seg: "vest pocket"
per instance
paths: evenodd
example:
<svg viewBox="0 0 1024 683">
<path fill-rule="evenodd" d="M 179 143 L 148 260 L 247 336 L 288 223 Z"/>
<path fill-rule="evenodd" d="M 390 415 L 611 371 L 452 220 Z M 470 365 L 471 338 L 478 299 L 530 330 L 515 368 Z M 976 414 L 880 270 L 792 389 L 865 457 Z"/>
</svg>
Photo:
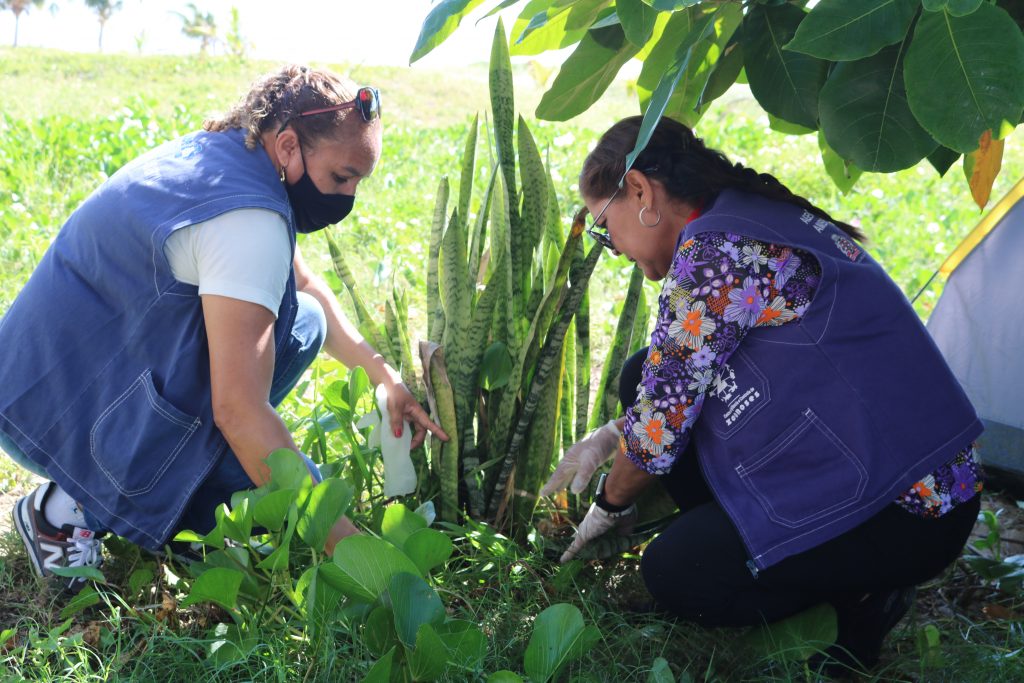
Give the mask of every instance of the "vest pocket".
<svg viewBox="0 0 1024 683">
<path fill-rule="evenodd" d="M 794 423 L 755 456 L 735 468 L 738 475 L 772 520 L 785 527 L 796 528 L 834 513 L 860 500 L 867 484 L 867 472 L 860 460 L 814 412 L 808 407 Z"/>
<path fill-rule="evenodd" d="M 92 459 L 115 488 L 126 496 L 137 496 L 151 491 L 175 460 L 201 423 L 199 419 L 179 411 L 157 393 L 150 370 L 146 370 L 112 403 L 102 412 L 90 431 L 90 450 Z"/>
</svg>

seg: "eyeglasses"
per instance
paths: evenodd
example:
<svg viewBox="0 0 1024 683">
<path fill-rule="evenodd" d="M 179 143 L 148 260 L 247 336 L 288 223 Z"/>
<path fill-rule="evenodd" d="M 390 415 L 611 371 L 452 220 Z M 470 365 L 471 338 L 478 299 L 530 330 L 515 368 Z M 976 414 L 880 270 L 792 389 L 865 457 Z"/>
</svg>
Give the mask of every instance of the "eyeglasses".
<svg viewBox="0 0 1024 683">
<path fill-rule="evenodd" d="M 614 246 L 607 228 L 607 226 L 597 224 L 603 217 L 610 204 L 614 201 L 618 194 L 623 189 L 625 174 L 624 173 L 616 189 L 592 222 L 590 226 L 586 231 L 596 242 L 602 246 L 611 250 L 615 250 Z M 636 169 L 643 173 L 649 173 L 659 170 L 657 165 L 644 169 Z"/>
<path fill-rule="evenodd" d="M 357 90 L 355 99 L 350 101 L 327 107 L 314 109 L 301 112 L 289 118 L 283 123 L 278 132 L 282 132 L 294 119 L 337 111 L 351 108 L 357 108 L 365 122 L 371 122 L 381 116 L 380 96 L 378 90 L 372 87 L 362 87 Z"/>
</svg>

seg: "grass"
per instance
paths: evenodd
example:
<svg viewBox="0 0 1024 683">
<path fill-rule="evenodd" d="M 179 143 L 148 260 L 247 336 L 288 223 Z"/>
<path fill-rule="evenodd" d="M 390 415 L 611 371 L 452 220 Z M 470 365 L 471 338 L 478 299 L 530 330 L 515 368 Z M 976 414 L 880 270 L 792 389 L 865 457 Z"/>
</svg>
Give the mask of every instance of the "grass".
<svg viewBox="0 0 1024 683">
<path fill-rule="evenodd" d="M 254 77 L 275 65 L 215 59 L 73 55 L 49 50 L 0 49 L 0 310 L 6 309 L 69 213 L 105 177 L 141 150 L 197 127 L 203 118 L 229 107 Z M 227 617 L 215 607 L 178 608 L 173 572 L 181 572 L 129 551 L 104 568 L 111 586 L 100 591 L 101 603 L 73 616 L 64 630 L 66 600 L 43 591 L 32 577 L 18 537 L 9 530 L 0 537 L 0 641 L 6 628 L 14 632 L 0 647 L 0 680 L 360 680 L 373 662 L 351 615 L 343 615 L 326 638 L 314 639 L 293 626 L 267 622 L 250 634 L 258 644 L 242 664 L 218 668 L 207 661 L 214 625 Z M 450 613 L 482 624 L 490 647 L 480 672 L 450 679 L 485 681 L 484 671 L 521 670 L 534 616 L 555 601 L 579 605 L 587 623 L 599 626 L 603 638 L 564 678 L 585 681 L 646 681 L 659 656 L 671 664 L 673 681 L 777 681 L 798 679 L 804 673 L 799 663 L 777 663 L 743 644 L 740 630 L 706 630 L 630 610 L 645 597 L 634 555 L 609 563 L 559 568 L 546 557 L 541 541 L 521 548 L 503 540 L 460 539 L 458 553 L 435 580 Z M 486 69 L 477 65 L 443 73 L 335 65 L 360 81 L 377 84 L 385 95 L 385 152 L 377 173 L 361 187 L 355 213 L 337 233 L 369 301 L 378 306 L 393 277 L 408 284 L 412 302 L 411 321 L 423 336 L 426 240 L 437 182 L 444 172 L 457 182 L 457 163 L 468 120 L 487 108 Z M 710 144 L 760 170 L 773 173 L 837 217 L 859 222 L 871 238 L 870 247 L 905 292 L 914 293 L 979 217 L 957 164 L 941 179 L 926 164 L 894 175 L 865 174 L 851 194 L 842 197 L 823 174 L 814 137 L 788 137 L 768 131 L 765 117 L 741 91 L 708 113 L 697 131 Z M 875 680 L 1010 681 L 1017 675 L 1024 643 L 1021 596 L 991 588 L 961 562 L 922 591 L 917 608 L 893 635 Z M 580 120 L 566 124 L 530 123 L 554 173 L 564 216 L 579 203 L 574 182 L 583 158 L 603 128 L 635 107 L 624 84 L 614 84 L 600 104 Z M 628 263 L 609 259 L 599 265 L 591 301 L 596 359 L 607 346 L 625 290 Z M 993 196 L 997 200 L 1024 172 L 1018 133 L 1011 140 Z M 32 481 L 5 459 L 0 461 L 0 491 L 9 500 L 27 491 Z M 517 99 L 529 109 L 541 92 L 525 68 L 517 72 Z M 327 272 L 326 244 L 315 234 L 303 240 L 305 256 Z M 134 592 L 127 586 L 133 571 L 150 566 L 156 578 Z M 284 410 L 294 422 L 308 409 L 293 399 Z M 924 316 L 937 296 L 937 287 L 920 299 L 918 309 Z M 657 296 L 657 285 L 648 283 L 647 297 Z"/>
</svg>

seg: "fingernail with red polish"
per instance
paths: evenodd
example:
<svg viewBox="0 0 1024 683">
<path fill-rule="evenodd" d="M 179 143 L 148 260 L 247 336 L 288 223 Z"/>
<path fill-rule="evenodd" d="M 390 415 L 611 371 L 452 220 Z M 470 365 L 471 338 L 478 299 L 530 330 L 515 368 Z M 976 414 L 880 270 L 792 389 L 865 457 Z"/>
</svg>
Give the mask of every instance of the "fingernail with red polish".
<svg viewBox="0 0 1024 683">
<path fill-rule="evenodd" d="M 402 435 L 402 430 L 401 428 L 397 428 L 393 431 L 396 438 L 403 436 Z"/>
</svg>

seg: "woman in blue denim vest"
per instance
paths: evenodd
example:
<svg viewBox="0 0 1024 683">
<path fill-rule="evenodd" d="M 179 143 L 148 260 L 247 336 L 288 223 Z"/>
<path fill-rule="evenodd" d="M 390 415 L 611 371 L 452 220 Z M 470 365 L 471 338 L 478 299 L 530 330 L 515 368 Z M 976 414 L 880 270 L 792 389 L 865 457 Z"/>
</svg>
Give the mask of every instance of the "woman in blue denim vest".
<svg viewBox="0 0 1024 683">
<path fill-rule="evenodd" d="M 838 641 L 827 653 L 831 667 L 873 666 L 885 635 L 908 610 L 916 585 L 935 576 L 958 556 L 978 514 L 981 473 L 972 443 L 982 429 L 973 409 L 905 297 L 863 247 L 860 232 L 790 192 L 775 177 L 750 170 L 707 147 L 684 125 L 665 118 L 630 171 L 624 162 L 637 141 L 641 118 L 623 119 L 606 132 L 583 165 L 579 190 L 595 220 L 590 234 L 603 245 L 635 262 L 649 280 L 664 280 L 650 346 L 626 362 L 619 383 L 625 416 L 596 430 L 568 451 L 541 493 L 549 495 L 568 485 L 579 494 L 602 463 L 614 461 L 562 562 L 574 557 L 589 541 L 606 532 L 627 529 L 635 517 L 635 499 L 657 479 L 680 506 L 681 515 L 646 548 L 640 567 L 656 604 L 673 614 L 707 625 L 743 626 L 777 621 L 823 601 L 834 605 L 838 616 Z"/>
<path fill-rule="evenodd" d="M 276 408 L 322 348 L 349 366 L 364 366 L 372 382 L 386 386 L 393 431 L 398 434 L 407 420 L 415 426 L 414 448 L 429 430 L 446 439 L 402 383 L 398 372 L 368 345 L 343 314 L 329 286 L 305 264 L 295 238 L 341 221 L 350 213 L 359 181 L 371 174 L 380 156 L 382 133 L 379 95 L 374 88 L 358 88 L 330 73 L 292 65 L 262 78 L 225 117 L 205 122 L 204 130 L 169 142 L 127 164 L 97 189 L 71 216 L 0 323 L 0 445 L 5 452 L 48 481 L 15 504 L 14 520 L 36 572 L 46 577 L 54 567 L 100 565 L 99 536 L 109 530 L 151 549 L 161 549 L 181 527 L 204 532 L 213 527 L 215 508 L 237 490 L 263 484 L 270 475 L 264 458 L 275 449 L 288 448 L 304 459 Z M 343 517 L 332 530 L 327 548 L 356 529 Z M 306 458 L 312 478 L 319 479 L 318 469 Z"/>
</svg>

